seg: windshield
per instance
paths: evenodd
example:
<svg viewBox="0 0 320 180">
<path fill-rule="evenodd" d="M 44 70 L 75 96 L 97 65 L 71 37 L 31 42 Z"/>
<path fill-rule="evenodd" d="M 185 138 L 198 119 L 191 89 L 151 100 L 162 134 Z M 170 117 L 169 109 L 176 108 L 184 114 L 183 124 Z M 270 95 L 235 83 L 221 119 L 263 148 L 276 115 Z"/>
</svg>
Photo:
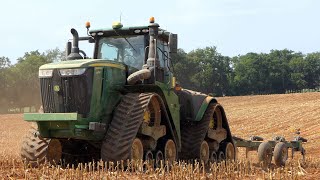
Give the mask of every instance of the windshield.
<svg viewBox="0 0 320 180">
<path fill-rule="evenodd" d="M 143 64 L 144 58 L 144 49 L 145 51 L 144 36 L 139 35 L 141 36 L 125 36 L 128 41 L 128 43 L 123 37 L 119 36 L 108 37 L 104 37 L 99 40 L 98 59 L 104 59 L 111 60 L 119 62 L 122 62 L 129 66 L 133 67 L 137 69 L 141 69 Z"/>
</svg>

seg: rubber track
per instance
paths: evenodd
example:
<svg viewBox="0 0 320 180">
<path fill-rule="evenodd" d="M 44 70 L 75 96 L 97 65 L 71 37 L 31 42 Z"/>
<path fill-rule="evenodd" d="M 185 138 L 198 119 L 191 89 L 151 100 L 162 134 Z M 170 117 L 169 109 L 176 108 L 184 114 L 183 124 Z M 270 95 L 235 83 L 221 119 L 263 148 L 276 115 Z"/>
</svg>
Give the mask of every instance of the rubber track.
<svg viewBox="0 0 320 180">
<path fill-rule="evenodd" d="M 20 154 L 23 159 L 24 160 L 33 167 L 37 166 L 39 161 L 39 163 L 43 163 L 45 161 L 46 153 L 47 155 L 47 150 L 50 140 L 51 139 L 42 138 L 38 136 L 39 132 L 35 128 L 31 128 L 26 135 L 23 140 Z"/>
<path fill-rule="evenodd" d="M 205 137 L 209 127 L 209 122 L 212 115 L 213 115 L 214 109 L 215 104 L 209 104 L 208 108 L 207 108 L 203 117 L 199 122 L 187 123 L 181 124 L 181 143 L 182 147 L 181 148 L 180 159 L 199 159 L 200 157 L 200 148 L 201 144 Z"/>
<path fill-rule="evenodd" d="M 143 120 L 144 111 L 149 101 L 151 95 L 152 97 L 152 93 L 140 93 L 142 94 L 134 93 L 130 93 L 125 95 L 122 99 L 120 103 L 115 110 L 113 118 L 107 132 L 101 148 L 101 157 L 103 161 L 113 161 L 126 160 L 130 158 L 131 148 L 133 141 L 136 136 L 140 126 Z"/>
</svg>

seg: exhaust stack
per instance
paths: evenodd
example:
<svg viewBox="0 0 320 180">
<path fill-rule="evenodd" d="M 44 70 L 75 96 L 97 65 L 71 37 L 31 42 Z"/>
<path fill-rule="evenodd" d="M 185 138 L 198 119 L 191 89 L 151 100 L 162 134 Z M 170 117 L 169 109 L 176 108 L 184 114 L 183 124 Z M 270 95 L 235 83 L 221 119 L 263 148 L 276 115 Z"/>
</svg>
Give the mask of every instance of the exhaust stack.
<svg viewBox="0 0 320 180">
<path fill-rule="evenodd" d="M 73 40 L 71 52 L 67 57 L 68 60 L 80 59 L 84 59 L 83 58 L 79 53 L 80 52 L 78 44 L 79 44 L 79 36 L 77 31 L 73 28 L 71 29 L 71 33 L 73 36 Z"/>
</svg>

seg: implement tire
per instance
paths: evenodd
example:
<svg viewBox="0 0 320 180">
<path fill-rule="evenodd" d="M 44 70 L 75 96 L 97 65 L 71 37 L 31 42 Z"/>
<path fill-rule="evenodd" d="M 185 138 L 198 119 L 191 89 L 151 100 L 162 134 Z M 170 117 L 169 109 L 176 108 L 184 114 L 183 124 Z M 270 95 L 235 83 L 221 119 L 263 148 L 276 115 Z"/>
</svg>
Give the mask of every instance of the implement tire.
<svg viewBox="0 0 320 180">
<path fill-rule="evenodd" d="M 263 164 L 264 167 L 266 167 L 270 165 L 272 160 L 272 148 L 269 142 L 264 142 L 260 144 L 258 148 L 258 156 L 259 162 Z"/>
<path fill-rule="evenodd" d="M 275 147 L 274 150 L 274 154 L 273 152 L 275 164 L 278 166 L 285 166 L 286 162 L 288 158 L 288 148 L 284 142 L 278 142 Z"/>
</svg>

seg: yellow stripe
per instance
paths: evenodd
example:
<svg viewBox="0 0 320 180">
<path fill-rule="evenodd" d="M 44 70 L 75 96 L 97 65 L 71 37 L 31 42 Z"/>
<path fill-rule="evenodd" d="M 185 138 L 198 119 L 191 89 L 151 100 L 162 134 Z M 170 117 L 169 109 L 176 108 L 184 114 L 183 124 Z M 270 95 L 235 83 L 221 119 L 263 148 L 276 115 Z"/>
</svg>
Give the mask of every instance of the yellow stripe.
<svg viewBox="0 0 320 180">
<path fill-rule="evenodd" d="M 95 67 L 102 67 L 100 66 L 107 67 L 111 67 L 118 68 L 124 70 L 125 70 L 125 66 L 117 64 L 109 63 L 94 63 L 96 64 L 92 64 L 88 66 Z"/>
</svg>

